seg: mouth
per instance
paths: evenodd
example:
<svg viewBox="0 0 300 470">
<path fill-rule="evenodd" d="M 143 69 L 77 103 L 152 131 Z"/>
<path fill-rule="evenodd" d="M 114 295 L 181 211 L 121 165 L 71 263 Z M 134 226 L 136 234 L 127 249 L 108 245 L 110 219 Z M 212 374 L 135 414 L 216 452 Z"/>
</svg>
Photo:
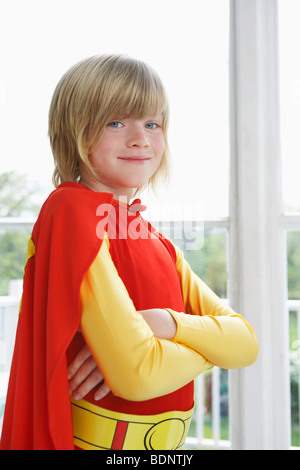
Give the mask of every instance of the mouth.
<svg viewBox="0 0 300 470">
<path fill-rule="evenodd" d="M 119 159 L 126 162 L 133 163 L 141 164 L 145 163 L 151 159 L 151 157 L 139 156 L 122 156 L 117 158 Z"/>
</svg>

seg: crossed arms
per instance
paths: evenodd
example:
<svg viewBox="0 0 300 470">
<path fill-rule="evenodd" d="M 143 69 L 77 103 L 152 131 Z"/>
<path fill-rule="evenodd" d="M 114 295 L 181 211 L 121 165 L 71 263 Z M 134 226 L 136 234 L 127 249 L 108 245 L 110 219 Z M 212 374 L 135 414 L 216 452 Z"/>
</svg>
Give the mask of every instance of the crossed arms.
<svg viewBox="0 0 300 470">
<path fill-rule="evenodd" d="M 237 314 L 219 299 L 193 272 L 180 251 L 176 249 L 177 259 L 176 266 L 180 280 L 183 298 L 187 314 L 175 312 L 170 309 L 154 309 L 143 311 L 136 310 L 114 265 L 109 252 L 109 241 L 106 237 L 98 254 L 84 280 L 81 289 L 82 315 L 80 327 L 87 345 L 69 366 L 70 390 L 76 400 L 81 398 L 96 385 L 100 384 L 95 397 L 100 400 L 110 389 L 116 396 L 135 401 L 146 400 L 169 393 L 183 386 L 204 371 L 215 365 L 226 369 L 239 368 L 251 365 L 256 359 L 258 352 L 258 344 L 254 330 L 241 316 Z"/>
</svg>

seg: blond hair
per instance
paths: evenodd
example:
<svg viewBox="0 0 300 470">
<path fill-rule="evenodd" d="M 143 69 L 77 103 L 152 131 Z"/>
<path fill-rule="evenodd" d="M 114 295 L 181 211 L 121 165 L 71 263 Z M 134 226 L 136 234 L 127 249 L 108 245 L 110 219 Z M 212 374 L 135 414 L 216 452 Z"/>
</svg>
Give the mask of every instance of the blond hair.
<svg viewBox="0 0 300 470">
<path fill-rule="evenodd" d="M 49 135 L 55 166 L 53 181 L 55 187 L 66 181 L 78 182 L 80 179 L 79 162 L 83 162 L 92 176 L 96 176 L 89 159 L 89 154 L 99 145 L 105 128 L 112 118 L 116 116 L 128 116 L 140 119 L 149 116 L 163 115 L 163 129 L 166 145 L 160 166 L 150 179 L 148 184 L 154 187 L 161 177 L 165 178 L 169 177 L 169 154 L 167 138 L 167 131 L 169 116 L 168 102 L 162 82 L 154 70 L 143 62 L 123 55 L 105 55 L 91 57 L 78 63 L 65 73 L 59 82 L 53 94 L 49 112 Z"/>
</svg>

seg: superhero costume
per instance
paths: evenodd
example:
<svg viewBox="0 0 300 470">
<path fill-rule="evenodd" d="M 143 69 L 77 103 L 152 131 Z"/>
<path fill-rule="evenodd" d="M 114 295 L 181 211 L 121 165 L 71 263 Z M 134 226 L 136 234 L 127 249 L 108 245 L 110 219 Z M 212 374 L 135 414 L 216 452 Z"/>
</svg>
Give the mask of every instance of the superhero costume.
<svg viewBox="0 0 300 470">
<path fill-rule="evenodd" d="M 107 423 L 113 413 L 123 416 L 149 417 L 144 442 L 146 448 L 153 448 L 152 430 L 155 426 L 150 415 L 158 416 L 158 424 L 172 419 L 160 419 L 162 413 L 179 413 L 171 418 L 178 423 L 187 420 L 193 406 L 193 378 L 214 365 L 226 368 L 243 367 L 253 362 L 257 355 L 257 343 L 254 331 L 249 324 L 220 301 L 190 269 L 179 250 L 150 226 L 136 210 L 130 214 L 130 206 L 117 203 L 110 194 L 92 192 L 75 183 L 64 183 L 47 199 L 33 230 L 24 279 L 24 289 L 4 418 L 1 449 L 74 449 L 72 418 L 67 376 L 67 363 L 80 347 L 82 333 L 100 368 L 112 392 L 98 402 L 94 402 L 92 391 L 82 402 L 72 402 L 74 427 L 81 432 L 86 416 L 96 415 L 95 409 L 108 411 Z M 177 332 L 173 341 L 158 340 L 137 310 L 166 307 L 177 322 Z M 110 442 L 104 445 L 96 439 L 95 445 L 80 435 L 75 444 L 83 448 L 123 448 L 124 438 L 128 433 L 125 419 L 117 419 Z M 182 447 L 186 429 L 179 428 L 175 437 L 175 446 Z M 150 430 L 151 440 L 150 447 L 145 444 Z M 97 435 L 98 422 L 93 424 Z M 108 211 L 99 213 L 100 206 Z M 111 213 L 116 223 L 111 224 Z"/>
</svg>

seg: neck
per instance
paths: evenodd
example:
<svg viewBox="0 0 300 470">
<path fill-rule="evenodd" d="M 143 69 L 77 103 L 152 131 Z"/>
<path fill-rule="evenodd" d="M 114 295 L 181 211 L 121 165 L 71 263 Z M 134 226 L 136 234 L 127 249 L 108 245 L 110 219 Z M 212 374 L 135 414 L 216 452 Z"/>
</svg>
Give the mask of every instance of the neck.
<svg viewBox="0 0 300 470">
<path fill-rule="evenodd" d="M 104 192 L 113 194 L 114 199 L 118 199 L 122 198 L 123 202 L 125 200 L 129 203 L 131 198 L 133 197 L 134 189 L 135 188 L 115 188 L 104 184 L 98 181 L 93 181 L 82 178 L 80 180 L 80 184 L 81 184 L 88 189 L 89 189 L 96 192 Z"/>
</svg>

